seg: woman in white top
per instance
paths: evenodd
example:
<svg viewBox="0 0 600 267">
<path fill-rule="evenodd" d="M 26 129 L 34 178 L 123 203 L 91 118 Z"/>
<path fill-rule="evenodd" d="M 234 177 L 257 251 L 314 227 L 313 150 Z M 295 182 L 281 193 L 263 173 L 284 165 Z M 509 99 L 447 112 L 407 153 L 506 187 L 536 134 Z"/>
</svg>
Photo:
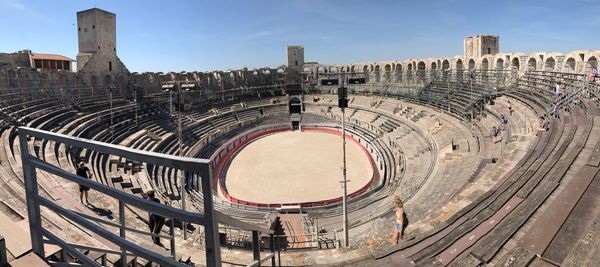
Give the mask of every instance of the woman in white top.
<svg viewBox="0 0 600 267">
<path fill-rule="evenodd" d="M 404 213 L 403 210 L 403 203 L 399 196 L 395 196 L 394 201 L 396 220 L 393 228 L 392 237 L 391 243 L 395 245 L 396 244 L 398 244 L 398 240 L 402 240 L 403 232 Z"/>
</svg>

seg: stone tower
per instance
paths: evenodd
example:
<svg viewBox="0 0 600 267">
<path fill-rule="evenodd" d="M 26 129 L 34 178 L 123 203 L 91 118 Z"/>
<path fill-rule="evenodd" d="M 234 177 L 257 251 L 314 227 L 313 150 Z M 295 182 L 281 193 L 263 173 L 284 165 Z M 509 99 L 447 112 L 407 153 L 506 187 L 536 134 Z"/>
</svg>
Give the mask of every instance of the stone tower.
<svg viewBox="0 0 600 267">
<path fill-rule="evenodd" d="M 286 84 L 301 84 L 302 80 L 302 75 L 304 63 L 304 46 L 287 46 L 287 57 L 288 61 L 287 65 Z"/>
<path fill-rule="evenodd" d="M 116 81 L 122 91 L 126 88 L 129 72 L 125 66 L 120 60 L 117 55 L 116 44 L 116 14 L 96 8 L 77 12 L 78 39 L 79 51 L 77 55 L 77 72 L 91 78 L 86 82 L 89 86 L 97 88 L 104 88 Z"/>
<path fill-rule="evenodd" d="M 499 37 L 496 35 L 478 35 L 474 36 L 470 36 L 465 38 L 464 43 L 464 54 L 465 58 L 471 58 L 476 59 L 480 58 L 485 55 L 494 55 L 499 53 Z"/>
</svg>

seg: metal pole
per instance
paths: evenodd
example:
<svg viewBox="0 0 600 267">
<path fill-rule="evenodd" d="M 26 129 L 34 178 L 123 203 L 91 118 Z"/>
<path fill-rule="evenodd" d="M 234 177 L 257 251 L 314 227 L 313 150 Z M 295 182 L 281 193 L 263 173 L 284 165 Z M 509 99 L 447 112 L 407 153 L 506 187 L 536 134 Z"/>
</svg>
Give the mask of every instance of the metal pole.
<svg viewBox="0 0 600 267">
<path fill-rule="evenodd" d="M 183 156 L 183 145 L 182 124 L 181 101 L 181 91 L 180 84 L 178 81 L 177 86 L 177 90 L 178 122 L 178 136 L 179 156 Z M 181 194 L 180 192 L 181 200 L 181 207 L 184 212 L 186 210 L 185 191 L 186 193 L 185 182 L 185 174 L 182 169 L 178 171 L 181 178 Z M 182 221 L 183 240 L 187 240 L 187 227 L 186 222 Z"/>
<path fill-rule="evenodd" d="M 119 203 L 119 212 L 120 232 L 120 236 L 121 238 L 126 239 L 126 235 L 125 222 L 126 221 L 125 214 L 125 206 L 123 202 L 119 200 L 118 205 Z M 119 264 L 123 267 L 127 266 L 127 252 L 125 248 L 121 246 L 121 264 Z"/>
<path fill-rule="evenodd" d="M 342 129 L 343 151 L 343 165 L 342 169 L 343 175 L 343 180 L 341 181 L 342 185 L 343 193 L 343 227 L 344 243 L 344 247 L 349 247 L 348 221 L 347 208 L 347 186 L 346 163 L 346 150 L 345 127 L 345 108 L 342 108 Z"/>
<path fill-rule="evenodd" d="M 138 86 L 139 85 L 135 84 L 134 88 L 134 92 L 135 110 L 135 123 L 136 129 L 138 126 L 138 103 L 137 94 Z"/>
</svg>

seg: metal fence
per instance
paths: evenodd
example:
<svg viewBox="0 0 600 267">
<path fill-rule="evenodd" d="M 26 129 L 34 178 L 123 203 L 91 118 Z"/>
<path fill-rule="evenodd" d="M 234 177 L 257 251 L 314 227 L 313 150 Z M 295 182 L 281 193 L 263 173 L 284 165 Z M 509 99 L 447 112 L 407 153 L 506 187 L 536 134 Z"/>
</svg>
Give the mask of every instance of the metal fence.
<svg viewBox="0 0 600 267">
<path fill-rule="evenodd" d="M 126 257 L 135 259 L 139 257 L 164 266 L 186 266 L 176 260 L 175 255 L 164 256 L 149 250 L 127 239 L 127 233 L 153 235 L 125 226 L 125 207 L 129 206 L 174 220 L 204 226 L 205 254 L 207 266 L 221 266 L 221 260 L 218 224 L 228 225 L 252 232 L 253 261 L 248 266 L 258 266 L 271 259 L 271 265 L 275 265 L 275 248 L 272 230 L 264 228 L 238 220 L 214 210 L 211 185 L 212 171 L 210 160 L 181 157 L 139 150 L 101 142 L 68 136 L 46 131 L 24 127 L 19 127 L 19 136 L 31 237 L 33 251 L 44 258 L 44 243 L 59 245 L 64 251 L 86 266 L 100 266 L 100 264 L 79 251 L 83 249 L 104 253 L 120 255 L 122 267 L 127 264 Z M 189 171 L 196 173 L 201 177 L 203 196 L 204 214 L 185 211 L 150 201 L 94 181 L 80 177 L 61 168 L 41 160 L 30 153 L 28 139 L 31 138 L 42 139 L 58 143 L 147 163 Z M 38 193 L 37 170 L 49 173 L 90 188 L 103 195 L 115 199 L 119 204 L 119 224 L 93 218 L 63 207 Z M 41 205 L 53 212 L 114 244 L 119 250 L 98 249 L 68 242 L 52 233 L 42 225 Z M 261 259 L 259 233 L 269 235 L 269 253 Z M 114 234 L 98 223 L 119 228 L 119 234 Z M 172 226 L 170 236 L 159 236 L 171 239 L 171 247 L 174 248 L 174 234 Z"/>
</svg>

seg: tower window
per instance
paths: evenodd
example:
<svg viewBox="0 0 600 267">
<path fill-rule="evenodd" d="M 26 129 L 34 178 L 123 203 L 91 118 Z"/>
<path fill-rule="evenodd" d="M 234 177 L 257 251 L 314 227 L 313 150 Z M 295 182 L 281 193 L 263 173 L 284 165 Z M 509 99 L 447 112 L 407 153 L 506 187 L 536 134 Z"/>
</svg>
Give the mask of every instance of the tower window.
<svg viewBox="0 0 600 267">
<path fill-rule="evenodd" d="M 491 54 L 491 48 L 488 48 L 488 54 Z"/>
<path fill-rule="evenodd" d="M 295 66 L 298 66 L 298 61 L 296 59 L 295 64 Z"/>
<path fill-rule="evenodd" d="M 98 50 L 100 50 L 100 46 L 98 46 Z"/>
<path fill-rule="evenodd" d="M 95 29 L 95 25 L 93 25 L 93 29 Z"/>
<path fill-rule="evenodd" d="M 81 31 L 81 28 L 79 26 L 78 31 Z"/>
<path fill-rule="evenodd" d="M 112 63 L 113 62 L 109 61 L 109 71 L 112 71 Z"/>
</svg>

